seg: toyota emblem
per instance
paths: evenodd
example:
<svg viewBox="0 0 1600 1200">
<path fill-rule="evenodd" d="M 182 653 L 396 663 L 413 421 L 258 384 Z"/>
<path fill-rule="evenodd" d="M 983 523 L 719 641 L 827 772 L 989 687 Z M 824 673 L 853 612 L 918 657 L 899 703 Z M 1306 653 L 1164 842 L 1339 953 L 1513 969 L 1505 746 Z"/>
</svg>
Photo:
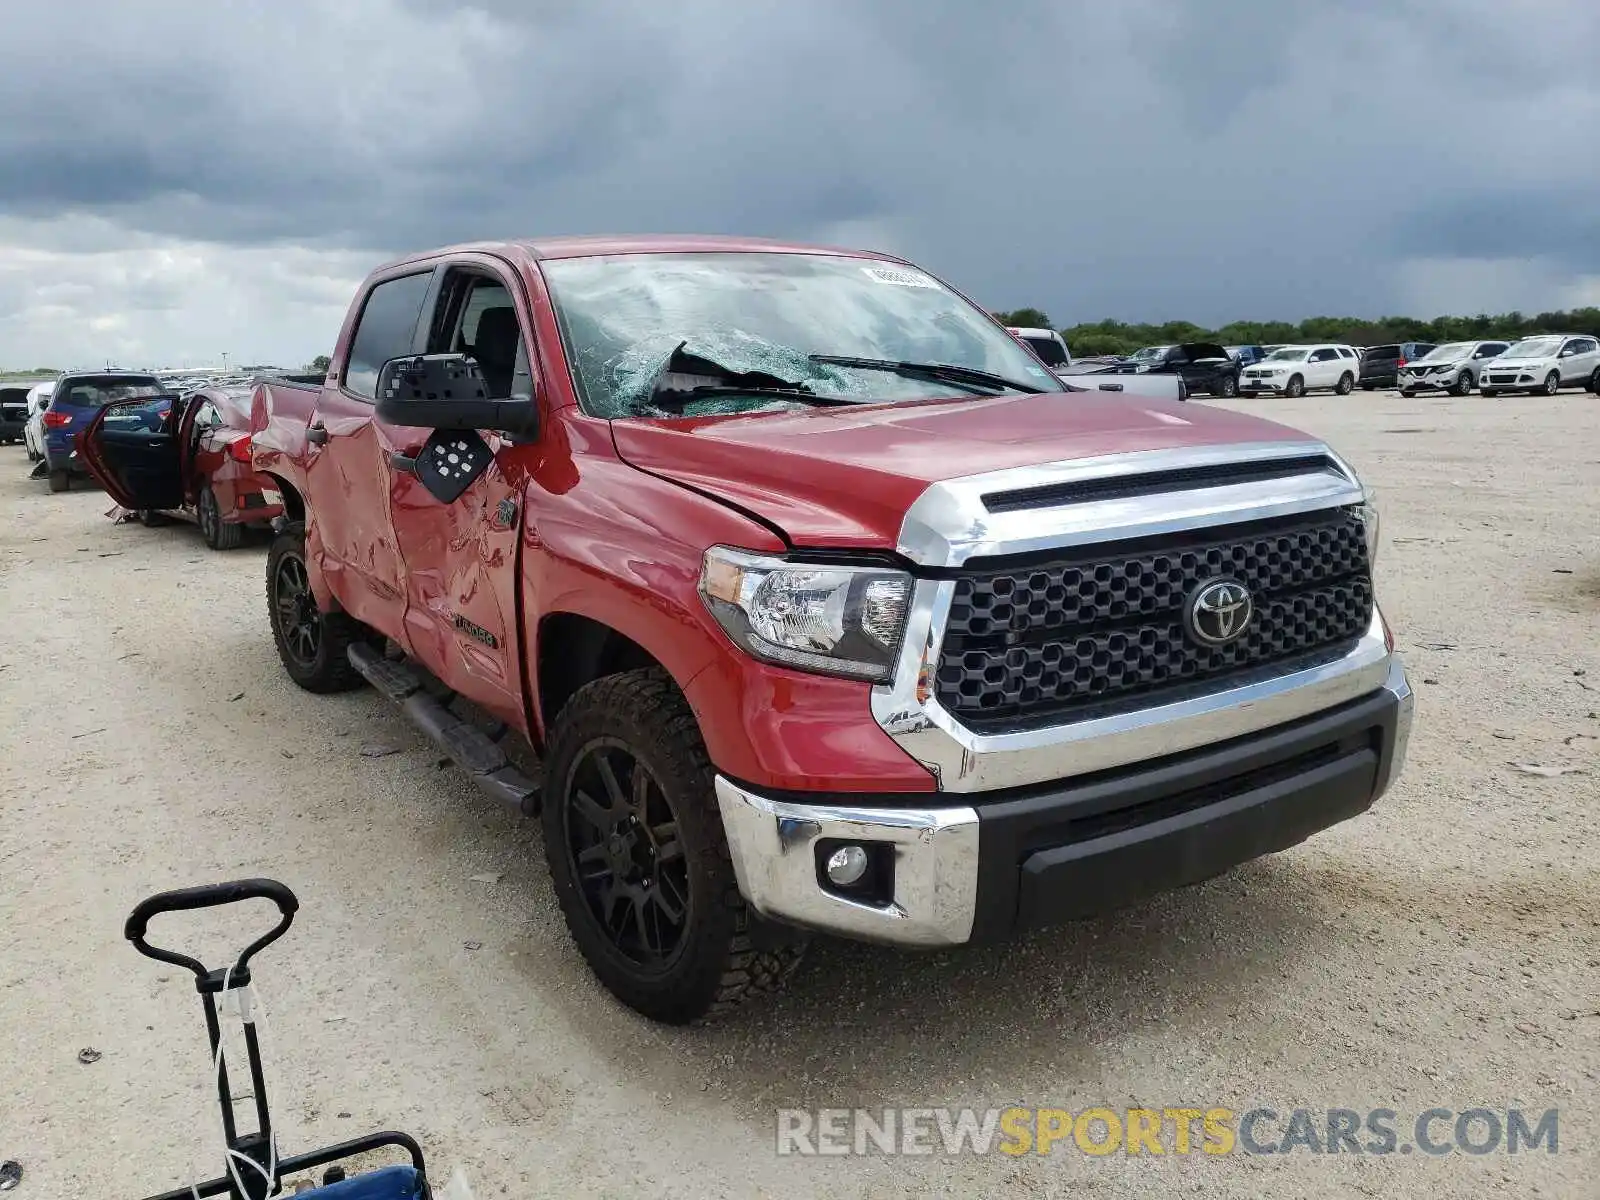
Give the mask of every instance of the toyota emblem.
<svg viewBox="0 0 1600 1200">
<path fill-rule="evenodd" d="M 1201 645 L 1214 648 L 1228 645 L 1244 635 L 1253 617 L 1253 603 L 1249 591 L 1241 582 L 1231 579 L 1215 579 L 1202 584 L 1192 595 L 1185 608 L 1185 623 L 1190 636 Z"/>
</svg>

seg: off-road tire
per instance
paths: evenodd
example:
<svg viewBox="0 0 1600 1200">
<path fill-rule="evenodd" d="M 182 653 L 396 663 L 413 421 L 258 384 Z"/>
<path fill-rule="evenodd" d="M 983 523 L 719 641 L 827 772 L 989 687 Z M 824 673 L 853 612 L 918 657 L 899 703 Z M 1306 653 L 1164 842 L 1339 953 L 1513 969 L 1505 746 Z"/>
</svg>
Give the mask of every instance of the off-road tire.
<svg viewBox="0 0 1600 1200">
<path fill-rule="evenodd" d="M 307 691 L 326 694 L 353 690 L 364 685 L 365 680 L 348 660 L 348 646 L 358 642 L 382 643 L 377 634 L 368 627 L 343 612 L 319 612 L 320 630 L 316 653 L 305 660 L 291 650 L 286 636 L 276 588 L 280 568 L 287 558 L 293 557 L 305 569 L 305 546 L 304 523 L 297 522 L 290 525 L 274 540 L 268 555 L 266 573 L 266 595 L 274 640 L 286 672 L 295 683 Z"/>
<path fill-rule="evenodd" d="M 71 482 L 69 472 L 59 469 L 53 469 L 48 474 L 47 479 L 49 491 L 53 493 L 61 493 L 70 490 Z"/>
<path fill-rule="evenodd" d="M 230 524 L 223 521 L 218 502 L 210 483 L 202 483 L 197 503 L 198 516 L 203 538 L 208 547 L 217 552 L 237 549 L 244 542 L 244 527 L 239 524 Z"/>
<path fill-rule="evenodd" d="M 778 992 L 800 961 L 806 944 L 802 935 L 762 929 L 740 893 L 714 791 L 712 766 L 693 713 L 669 676 L 658 668 L 646 668 L 601 678 L 582 688 L 567 702 L 554 722 L 545 762 L 542 813 L 546 857 L 552 883 L 571 936 L 596 976 L 623 1003 L 655 1021 L 679 1026 L 718 1013 L 756 996 Z M 570 807 L 566 784 L 582 751 L 600 737 L 618 740 L 654 777 L 672 805 L 687 861 L 690 900 L 686 942 L 674 961 L 660 974 L 646 973 L 618 951 L 594 917 L 576 879 L 568 851 Z"/>
<path fill-rule="evenodd" d="M 1354 390 L 1354 377 L 1350 372 L 1345 372 L 1340 378 L 1334 390 L 1337 394 L 1343 396 L 1348 395 Z"/>
</svg>

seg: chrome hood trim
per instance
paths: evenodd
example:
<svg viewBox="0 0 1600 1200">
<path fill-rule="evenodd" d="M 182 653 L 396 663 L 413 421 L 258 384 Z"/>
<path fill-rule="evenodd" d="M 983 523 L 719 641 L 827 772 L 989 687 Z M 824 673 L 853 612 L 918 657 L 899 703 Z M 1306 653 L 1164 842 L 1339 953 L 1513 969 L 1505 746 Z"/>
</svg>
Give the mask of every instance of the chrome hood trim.
<svg viewBox="0 0 1600 1200">
<path fill-rule="evenodd" d="M 1321 441 L 1251 443 L 1125 453 L 955 478 L 930 485 L 907 510 L 896 549 L 909 560 L 925 567 L 958 568 L 969 559 L 1104 542 L 1287 515 L 1360 502 L 1366 495 L 1353 470 Z M 1328 470 L 1283 478 L 1169 490 L 1152 495 L 1088 501 L 992 514 L 983 502 L 985 494 L 1093 480 L 1141 476 L 1231 464 L 1246 465 L 1323 455 L 1331 465 Z"/>
</svg>

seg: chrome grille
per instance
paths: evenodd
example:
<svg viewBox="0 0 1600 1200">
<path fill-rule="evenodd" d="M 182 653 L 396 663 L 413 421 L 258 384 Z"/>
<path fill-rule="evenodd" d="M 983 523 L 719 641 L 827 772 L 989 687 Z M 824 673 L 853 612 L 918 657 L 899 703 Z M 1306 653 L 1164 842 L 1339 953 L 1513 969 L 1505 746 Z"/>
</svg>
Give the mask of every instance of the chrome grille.
<svg viewBox="0 0 1600 1200">
<path fill-rule="evenodd" d="M 986 733 L 1028 728 L 1160 703 L 1271 667 L 1281 670 L 1344 655 L 1372 623 L 1373 595 L 1363 521 L 1351 508 L 1338 508 L 1286 519 L 1046 554 L 967 570 L 957 580 L 934 684 L 939 703 L 966 726 Z M 1256 614 L 1242 639 L 1220 648 L 1205 647 L 1186 634 L 1181 610 L 1198 585 L 1217 577 L 1237 578 L 1251 591 Z"/>
</svg>

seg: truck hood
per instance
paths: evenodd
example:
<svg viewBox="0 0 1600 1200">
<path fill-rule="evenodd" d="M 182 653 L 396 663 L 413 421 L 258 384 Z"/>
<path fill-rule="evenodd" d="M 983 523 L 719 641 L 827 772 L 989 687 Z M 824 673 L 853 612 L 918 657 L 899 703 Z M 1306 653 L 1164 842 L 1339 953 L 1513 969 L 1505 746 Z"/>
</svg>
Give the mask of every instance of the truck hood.
<svg viewBox="0 0 1600 1200">
<path fill-rule="evenodd" d="M 1076 393 L 1039 394 L 672 420 L 627 419 L 611 422 L 617 452 L 628 464 L 726 502 L 777 528 L 796 547 L 894 549 L 908 507 L 932 482 L 1011 468 L 1118 453 L 1247 442 L 1304 441 L 1307 435 L 1276 423 L 1241 414 L 1173 401 Z"/>
</svg>

